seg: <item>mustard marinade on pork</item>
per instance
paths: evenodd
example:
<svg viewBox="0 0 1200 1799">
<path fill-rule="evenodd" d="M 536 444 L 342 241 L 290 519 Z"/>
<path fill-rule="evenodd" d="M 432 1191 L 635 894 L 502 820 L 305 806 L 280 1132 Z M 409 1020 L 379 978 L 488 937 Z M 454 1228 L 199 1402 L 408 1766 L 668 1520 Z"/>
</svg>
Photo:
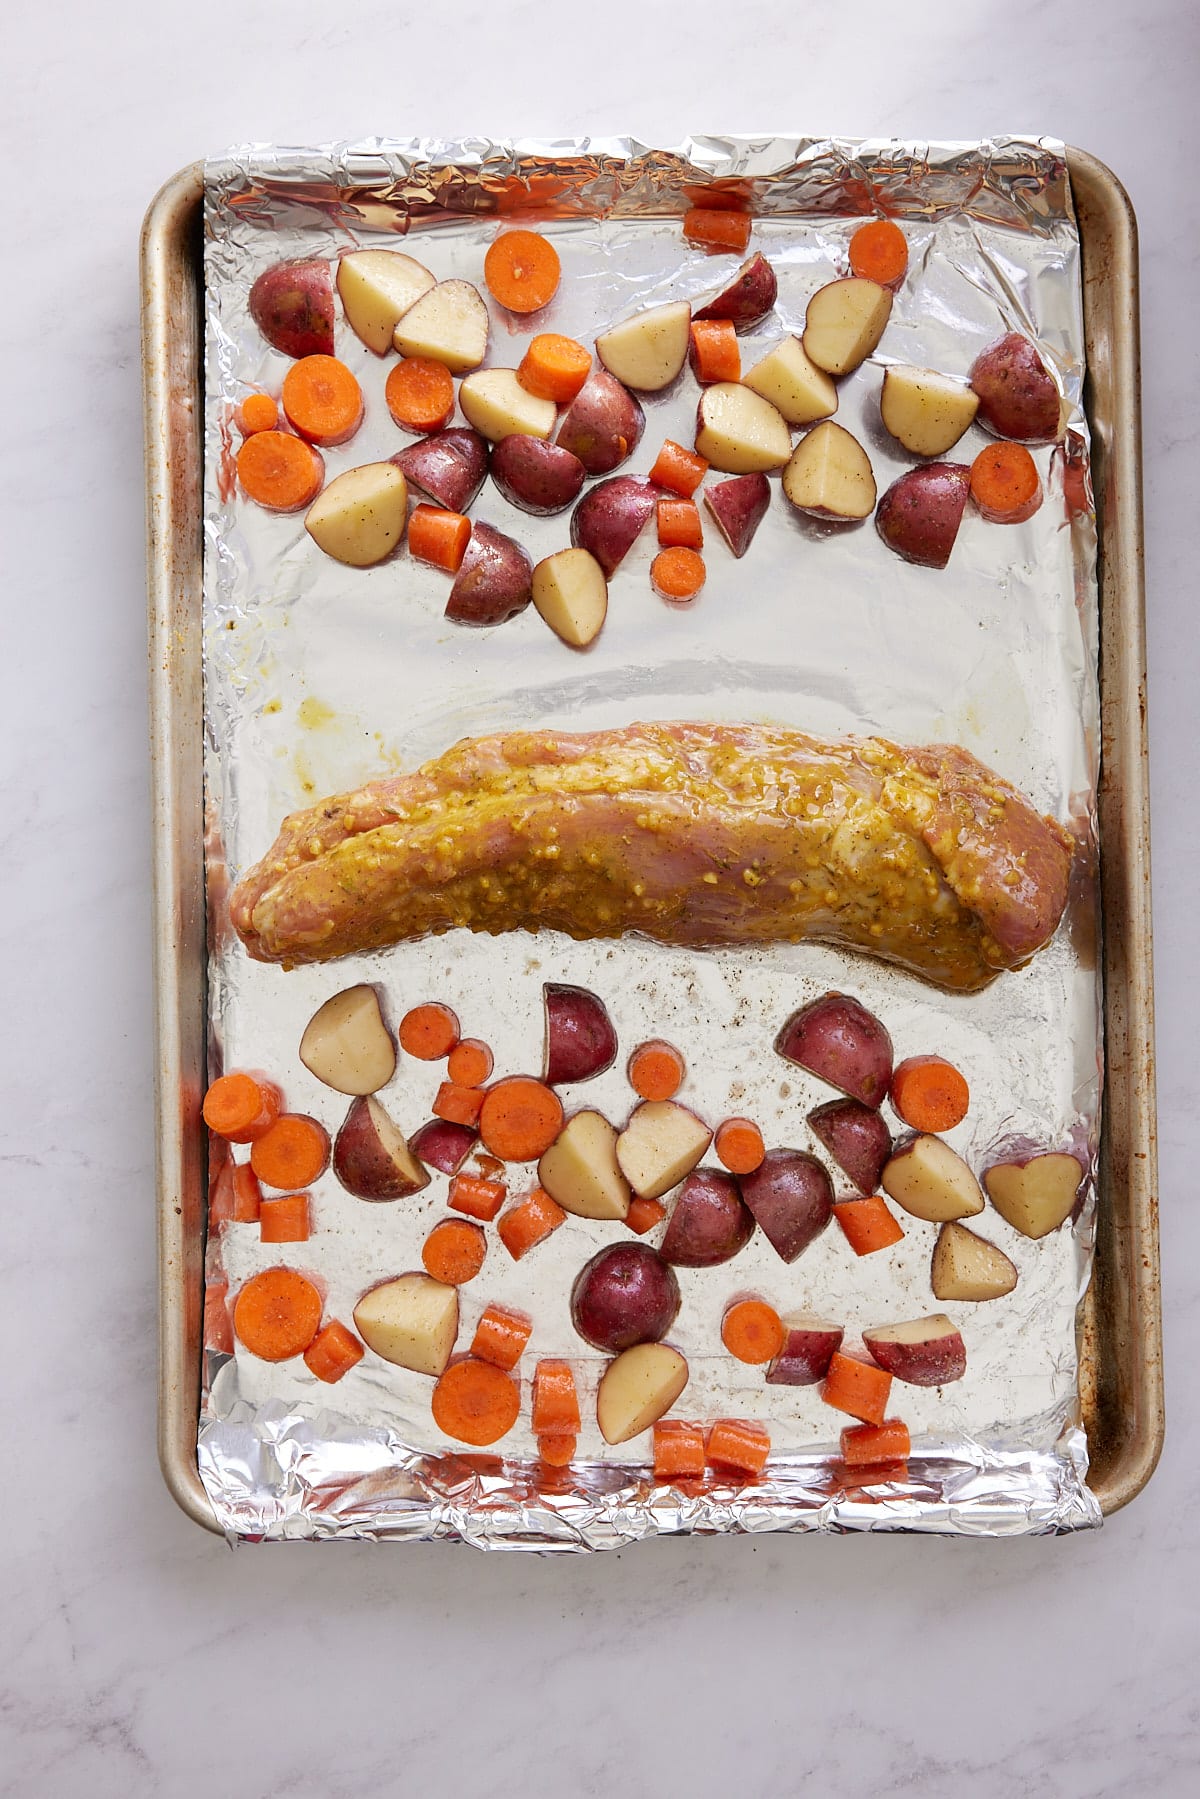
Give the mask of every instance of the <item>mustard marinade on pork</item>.
<svg viewBox="0 0 1200 1799">
<path fill-rule="evenodd" d="M 580 940 L 640 934 L 666 944 L 704 947 L 813 940 L 867 952 L 890 960 L 949 990 L 972 991 L 1027 960 L 1053 936 L 1066 902 L 1073 842 L 1067 832 L 959 746 L 899 747 L 879 738 L 824 741 L 787 728 L 667 722 L 578 735 L 544 730 L 465 739 L 415 773 L 379 781 L 288 817 L 273 848 L 241 881 L 230 900 L 233 923 L 253 957 L 290 966 L 329 960 L 460 927 L 489 933 L 552 928 Z"/>
</svg>

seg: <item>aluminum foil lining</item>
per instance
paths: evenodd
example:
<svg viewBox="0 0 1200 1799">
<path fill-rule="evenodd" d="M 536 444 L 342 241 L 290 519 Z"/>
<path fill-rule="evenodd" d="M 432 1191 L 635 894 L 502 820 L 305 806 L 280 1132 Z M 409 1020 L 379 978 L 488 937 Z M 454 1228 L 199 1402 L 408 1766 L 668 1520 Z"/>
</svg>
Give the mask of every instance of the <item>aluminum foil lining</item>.
<svg viewBox="0 0 1200 1799">
<path fill-rule="evenodd" d="M 645 304 L 712 293 L 735 265 L 685 245 L 678 215 L 710 189 L 745 197 L 780 286 L 774 317 L 741 340 L 744 367 L 802 319 L 812 291 L 841 271 L 853 226 L 882 210 L 904 223 L 911 267 L 876 355 L 841 385 L 837 418 L 867 446 L 881 492 L 911 461 L 878 422 L 880 373 L 892 361 L 965 375 L 978 350 L 1010 328 L 1034 337 L 1067 396 L 1071 452 L 1087 460 L 1079 248 L 1061 144 L 1017 137 L 972 145 L 701 137 L 664 151 L 623 139 L 508 143 L 377 142 L 312 150 L 241 148 L 207 167 L 205 628 L 212 1067 L 265 1067 L 283 1082 L 289 1103 L 336 1130 L 345 1106 L 298 1063 L 299 1035 L 316 1005 L 353 981 L 375 981 L 393 1022 L 417 1000 L 438 996 L 494 1048 L 498 1072 L 539 1066 L 543 980 L 576 981 L 605 998 L 623 1043 L 619 1066 L 572 1096 L 620 1121 L 630 1105 L 623 1054 L 648 1035 L 677 1040 L 689 1056 L 687 1102 L 709 1120 L 749 1113 L 771 1141 L 816 1150 L 804 1114 L 830 1091 L 772 1055 L 774 1032 L 792 1009 L 832 986 L 856 994 L 888 1024 L 899 1055 L 942 1052 L 969 1073 L 972 1111 L 949 1140 L 979 1170 L 1012 1142 L 1073 1151 L 1094 1167 L 1101 1072 L 1095 894 L 1086 854 L 1064 926 L 1030 966 L 964 998 L 867 959 L 812 945 L 692 953 L 644 942 L 576 943 L 552 933 L 486 939 L 463 932 L 291 974 L 251 962 L 226 926 L 225 886 L 266 850 L 285 812 L 389 770 L 413 767 L 466 734 L 546 724 L 584 730 L 660 717 L 771 721 L 830 735 L 877 731 L 901 742 L 958 741 L 1077 829 L 1094 862 L 1098 727 L 1095 530 L 1064 506 L 1061 456 L 1035 449 L 1047 501 L 1025 525 L 996 527 L 968 515 L 945 572 L 913 568 L 889 553 L 871 527 L 830 533 L 793 515 L 778 493 L 746 559 L 737 563 L 709 530 L 707 588 L 691 609 L 667 608 L 649 589 L 650 530 L 613 578 L 606 630 L 585 656 L 567 651 L 531 610 L 500 628 L 475 632 L 444 622 L 446 579 L 400 556 L 366 572 L 342 568 L 315 549 L 297 519 L 270 516 L 233 494 L 228 411 L 253 386 L 277 391 L 288 362 L 267 347 L 245 307 L 253 278 L 277 259 L 390 243 L 398 236 L 439 276 L 476 280 L 497 222 L 532 222 L 556 242 L 564 278 L 552 306 L 526 325 L 493 312 L 489 364 L 514 366 L 535 329 L 585 337 Z M 521 1306 L 536 1320 L 522 1369 L 555 1354 L 573 1361 L 585 1416 L 577 1462 L 561 1473 L 538 1465 L 527 1413 L 494 1454 L 466 1453 L 431 1423 L 428 1380 L 367 1356 L 341 1383 L 325 1388 L 302 1365 L 208 1352 L 199 1438 L 200 1471 L 218 1519 L 231 1537 L 455 1537 L 484 1547 L 589 1550 L 669 1531 L 911 1529 L 999 1536 L 1097 1525 L 1078 1402 L 1077 1309 L 1091 1270 L 1093 1185 L 1072 1224 L 1034 1244 L 989 1210 L 978 1224 L 1019 1266 L 1019 1287 L 1002 1302 L 938 1307 L 928 1281 L 935 1227 L 904 1216 L 904 1243 L 860 1262 L 833 1226 L 790 1268 L 757 1235 L 732 1265 L 682 1273 L 684 1304 L 670 1339 L 687 1355 L 692 1378 L 675 1414 L 760 1418 L 773 1435 L 768 1479 L 739 1489 L 711 1480 L 686 1493 L 652 1484 L 648 1439 L 606 1447 L 589 1409 L 602 1363 L 572 1331 L 566 1302 L 574 1273 L 614 1229 L 575 1218 L 518 1264 L 493 1240 L 482 1276 L 462 1291 L 461 1346 L 489 1300 Z M 967 1340 L 967 1376 L 939 1391 L 895 1384 L 891 1409 L 910 1423 L 915 1448 L 906 1483 L 848 1484 L 836 1467 L 839 1418 L 812 1389 L 771 1388 L 720 1350 L 719 1316 L 734 1290 L 845 1320 L 849 1347 L 862 1327 L 949 1310 Z M 262 1245 L 254 1226 L 230 1224 L 208 1242 L 208 1278 L 231 1292 L 259 1268 L 283 1262 L 312 1274 L 344 1322 L 365 1288 L 412 1267 L 447 1195 L 443 1176 L 413 1201 L 364 1205 L 326 1175 L 313 1190 L 314 1236 L 301 1245 Z M 329 476 L 403 446 L 382 399 L 385 369 L 339 320 L 337 351 L 360 376 L 368 412 L 354 440 L 325 454 Z M 623 472 L 645 473 L 664 437 L 690 442 L 696 393 L 688 376 L 646 404 L 646 435 Z M 567 542 L 566 518 L 530 519 L 487 485 L 472 510 L 542 556 Z M 405 1058 L 381 1100 L 407 1132 L 428 1118 L 438 1071 Z M 987 439 L 974 428 L 951 455 L 968 462 Z"/>
</svg>

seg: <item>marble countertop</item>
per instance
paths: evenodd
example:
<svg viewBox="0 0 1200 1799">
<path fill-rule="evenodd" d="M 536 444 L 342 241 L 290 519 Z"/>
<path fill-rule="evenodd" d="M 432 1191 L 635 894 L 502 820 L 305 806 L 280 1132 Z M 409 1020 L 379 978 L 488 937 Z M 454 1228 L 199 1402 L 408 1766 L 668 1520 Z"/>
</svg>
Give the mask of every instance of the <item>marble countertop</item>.
<svg viewBox="0 0 1200 1799">
<path fill-rule="evenodd" d="M 1186 1158 L 1199 1107 L 1185 1058 L 1197 958 L 1187 947 L 1197 874 L 1192 776 L 1200 636 L 1194 622 L 1196 275 L 1200 214 L 1190 169 L 1199 29 L 1189 0 L 1047 8 L 1020 0 L 820 10 L 744 0 L 735 12 L 701 0 L 686 14 L 637 2 L 430 9 L 371 0 L 340 13 L 313 1 L 211 0 L 204 13 L 60 0 L 7 23 L 6 418 L 1 448 L 8 597 L 3 665 L 3 947 L 10 1023 L 2 1041 L 5 1300 L 0 1322 L 6 1492 L 0 1649 L 0 1793 L 51 1799 L 285 1794 L 298 1799 L 389 1793 L 643 1795 L 800 1792 L 1004 1799 L 1190 1792 L 1200 1748 L 1195 1682 L 1200 1543 L 1191 1518 L 1199 1430 L 1190 1371 L 1200 1357 L 1200 1217 L 1187 1189 Z M 137 232 L 151 194 L 179 165 L 245 137 L 296 143 L 371 134 L 629 131 L 666 142 L 704 127 L 959 137 L 1042 129 L 1095 152 L 1127 185 L 1140 217 L 1163 1221 L 1169 1437 L 1160 1470 L 1140 1500 L 1093 1535 L 1007 1544 L 888 1538 L 665 1541 L 598 1558 L 487 1557 L 440 1546 L 229 1549 L 185 1520 L 164 1490 L 155 1462 L 151 1015 Z M 202 22 L 228 58 L 197 50 Z"/>
</svg>

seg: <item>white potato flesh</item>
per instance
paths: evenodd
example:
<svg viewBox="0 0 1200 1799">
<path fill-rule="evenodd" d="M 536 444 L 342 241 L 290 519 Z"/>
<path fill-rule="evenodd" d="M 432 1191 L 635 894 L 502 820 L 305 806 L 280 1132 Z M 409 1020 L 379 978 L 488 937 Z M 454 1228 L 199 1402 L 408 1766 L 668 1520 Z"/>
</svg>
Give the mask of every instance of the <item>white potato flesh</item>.
<svg viewBox="0 0 1200 1799">
<path fill-rule="evenodd" d="M 616 1161 L 616 1130 L 599 1112 L 584 1110 L 569 1119 L 553 1145 L 543 1155 L 538 1165 L 538 1182 L 563 1209 L 581 1217 L 622 1220 L 627 1216 L 631 1198 L 630 1188 Z"/>
<path fill-rule="evenodd" d="M 446 1370 L 458 1332 L 458 1297 L 456 1289 L 421 1273 L 408 1273 L 368 1291 L 354 1308 L 354 1324 L 367 1347 L 386 1361 L 415 1372 L 436 1377 Z"/>
<path fill-rule="evenodd" d="M 836 411 L 838 403 L 837 391 L 831 377 L 811 361 L 798 337 L 788 336 L 742 376 L 742 383 L 770 402 L 790 425 L 801 426 L 829 417 Z"/>
<path fill-rule="evenodd" d="M 568 645 L 583 649 L 596 638 L 603 626 L 607 611 L 607 585 L 603 569 L 594 556 L 584 548 L 570 548 L 557 552 L 536 565 L 532 579 L 533 603 L 546 624 Z"/>
<path fill-rule="evenodd" d="M 489 318 L 485 304 L 477 289 L 468 282 L 455 279 L 438 284 L 419 298 L 398 323 L 393 334 L 393 346 L 405 356 L 427 357 L 440 362 L 453 373 L 460 374 L 480 366 L 486 353 L 489 331 Z"/>
<path fill-rule="evenodd" d="M 396 1048 L 382 1017 L 375 988 L 364 984 L 349 988 L 327 1000 L 313 1016 L 303 1034 L 299 1049 L 300 1062 L 319 1080 L 337 1092 L 358 1097 L 373 1094 L 390 1081 L 396 1065 Z"/>
<path fill-rule="evenodd" d="M 489 369 L 476 372 L 462 381 L 459 391 L 459 404 L 468 422 L 486 438 L 496 443 L 508 435 L 526 435 L 545 440 L 549 438 L 557 422 L 557 409 L 553 401 L 539 399 L 521 386 L 516 371 L 509 369 Z"/>
<path fill-rule="evenodd" d="M 370 1126 L 373 1130 L 379 1153 L 415 1192 L 429 1184 L 429 1175 L 424 1165 L 413 1153 L 404 1134 L 396 1125 L 381 1103 L 374 1096 L 367 1096 L 367 1114 Z"/>
<path fill-rule="evenodd" d="M 668 386 L 680 373 L 688 355 L 691 312 L 686 301 L 649 308 L 596 337 L 596 351 L 605 369 L 626 386 L 637 391 L 657 392 Z"/>
<path fill-rule="evenodd" d="M 983 1195 L 975 1176 L 964 1160 L 939 1137 L 921 1134 L 890 1158 L 882 1173 L 881 1182 L 885 1192 L 914 1217 L 940 1223 L 979 1213 L 984 1207 Z"/>
<path fill-rule="evenodd" d="M 850 277 L 825 285 L 814 294 L 807 309 L 803 346 L 811 361 L 830 374 L 843 375 L 858 367 L 876 347 L 890 316 L 893 296 L 890 291 L 871 281 L 856 277 Z"/>
<path fill-rule="evenodd" d="M 407 521 L 407 485 L 403 473 L 390 462 L 366 464 L 341 474 L 326 486 L 305 515 L 305 528 L 318 546 L 335 560 L 354 567 L 367 567 L 386 558 L 404 535 Z"/>
<path fill-rule="evenodd" d="M 984 1175 L 988 1194 L 997 1212 L 1014 1228 L 1029 1238 L 1038 1239 L 1058 1228 L 1072 1212 L 1083 1175 L 1080 1163 L 1072 1155 L 1053 1153 L 1034 1157 L 1023 1164 L 1011 1163 L 994 1166 Z"/>
<path fill-rule="evenodd" d="M 777 469 L 785 465 L 791 453 L 791 439 L 786 421 L 771 403 L 740 383 L 717 383 L 705 389 L 701 397 L 695 449 L 715 470 L 736 474 Z"/>
<path fill-rule="evenodd" d="M 885 373 L 880 399 L 882 421 L 891 435 L 913 454 L 930 457 L 942 455 L 959 441 L 974 420 L 978 407 L 978 397 L 964 384 L 931 370 L 913 367 L 891 367 Z"/>
<path fill-rule="evenodd" d="M 936 1314 L 894 1325 L 883 1327 L 872 1327 L 863 1331 L 863 1343 L 879 1342 L 905 1344 L 922 1344 L 960 1335 L 958 1328 L 946 1314 Z"/>
<path fill-rule="evenodd" d="M 933 1295 L 943 1301 L 982 1302 L 1004 1296 L 1015 1288 L 1018 1278 L 1018 1270 L 1008 1256 L 997 1247 L 958 1223 L 948 1222 L 942 1226 L 934 1248 L 931 1273 Z"/>
<path fill-rule="evenodd" d="M 830 420 L 815 426 L 798 444 L 782 475 L 782 486 L 787 499 L 799 509 L 823 517 L 855 521 L 869 516 L 876 503 L 876 485 L 867 452 L 850 433 Z"/>
<path fill-rule="evenodd" d="M 671 1101 L 643 1103 L 634 1110 L 625 1129 L 617 1139 L 616 1150 L 618 1164 L 634 1192 L 644 1199 L 658 1198 L 680 1182 L 699 1163 L 711 1141 L 711 1133 L 706 1125 L 686 1108 Z"/>
<path fill-rule="evenodd" d="M 597 1393 L 597 1421 L 602 1435 L 609 1444 L 623 1443 L 645 1431 L 667 1412 L 682 1393 L 688 1382 L 688 1365 L 681 1353 L 661 1343 L 646 1343 L 626 1350 L 612 1361 L 601 1378 Z"/>
<path fill-rule="evenodd" d="M 425 266 L 403 253 L 385 250 L 354 251 L 341 258 L 338 265 L 337 284 L 347 322 L 362 342 L 381 357 L 392 348 L 394 330 L 399 321 L 423 294 L 435 286 L 435 278 Z"/>
</svg>

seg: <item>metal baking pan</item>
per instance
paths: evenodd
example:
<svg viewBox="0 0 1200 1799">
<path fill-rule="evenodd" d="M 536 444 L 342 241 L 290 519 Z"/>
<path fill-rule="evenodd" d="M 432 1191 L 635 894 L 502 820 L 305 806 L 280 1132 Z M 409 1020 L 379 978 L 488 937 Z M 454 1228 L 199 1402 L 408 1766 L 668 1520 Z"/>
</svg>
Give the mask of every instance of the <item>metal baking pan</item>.
<svg viewBox="0 0 1200 1799">
<path fill-rule="evenodd" d="M 1160 1452 L 1164 1429 L 1158 1251 L 1140 443 L 1140 387 L 1136 226 L 1128 198 L 1111 172 L 1087 153 L 1067 151 L 1081 241 L 1088 376 L 1086 402 L 1093 433 L 1093 474 L 1100 538 L 1102 772 L 1099 793 L 1105 989 L 1106 1070 L 1094 1276 L 1083 1306 L 1080 1385 L 1091 1467 L 1088 1482 L 1106 1516 L 1130 1501 L 1148 1481 Z M 187 1514 L 214 1531 L 217 1527 L 197 1470 L 207 1157 L 200 1108 L 206 1076 L 206 929 L 203 875 L 201 608 L 202 600 L 202 164 L 193 164 L 166 183 L 147 211 L 141 246 L 144 401 L 146 449 L 157 1062 L 157 1166 L 159 1267 L 159 1454 L 167 1486 Z"/>
</svg>

